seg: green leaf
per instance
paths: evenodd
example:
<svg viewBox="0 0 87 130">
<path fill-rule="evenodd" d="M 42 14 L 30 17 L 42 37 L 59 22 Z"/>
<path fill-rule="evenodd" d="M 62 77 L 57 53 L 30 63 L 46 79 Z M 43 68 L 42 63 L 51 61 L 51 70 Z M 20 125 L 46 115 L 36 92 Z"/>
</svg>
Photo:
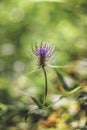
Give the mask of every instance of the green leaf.
<svg viewBox="0 0 87 130">
<path fill-rule="evenodd" d="M 49 109 L 51 107 L 63 98 L 70 95 L 75 93 L 76 92 L 83 87 L 81 86 L 79 86 L 75 88 L 69 92 L 67 92 L 63 95 L 61 95 L 59 99 L 52 103 L 47 107 L 45 107 L 45 109 Z"/>
<path fill-rule="evenodd" d="M 35 69 L 30 72 L 24 74 L 29 75 L 38 71 L 38 69 Z"/>
<path fill-rule="evenodd" d="M 18 89 L 17 90 L 21 92 L 27 96 L 31 98 L 38 107 L 40 110 L 43 106 L 37 99 L 26 92 L 22 90 Z"/>
<path fill-rule="evenodd" d="M 72 67 L 74 65 L 64 66 L 59 66 L 49 65 L 46 67 L 57 68 L 63 68 Z"/>
<path fill-rule="evenodd" d="M 70 91 L 65 94 L 65 96 L 71 95 L 72 94 L 76 92 L 83 87 L 81 86 L 77 86 L 77 87 Z"/>
<path fill-rule="evenodd" d="M 30 97 L 35 103 L 38 107 L 39 109 L 43 108 L 43 105 L 35 98 L 31 96 Z"/>
<path fill-rule="evenodd" d="M 61 73 L 56 71 L 58 77 L 61 82 L 61 83 L 63 87 L 66 91 L 69 91 L 70 89 L 65 82 L 63 77 Z"/>
<path fill-rule="evenodd" d="M 66 91 L 70 91 L 75 89 L 77 85 L 77 83 L 75 84 L 73 88 L 70 88 L 66 83 L 64 80 L 64 79 L 60 71 L 56 71 L 58 77 L 63 87 Z"/>
</svg>

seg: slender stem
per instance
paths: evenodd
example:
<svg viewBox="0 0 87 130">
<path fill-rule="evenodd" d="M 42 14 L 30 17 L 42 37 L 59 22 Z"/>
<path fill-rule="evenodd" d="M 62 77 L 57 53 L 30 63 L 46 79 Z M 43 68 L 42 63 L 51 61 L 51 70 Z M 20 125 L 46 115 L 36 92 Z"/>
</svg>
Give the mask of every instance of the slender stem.
<svg viewBox="0 0 87 130">
<path fill-rule="evenodd" d="M 45 105 L 46 101 L 47 93 L 48 89 L 47 91 L 48 87 L 47 89 L 47 76 L 46 71 L 44 67 L 42 67 L 45 79 L 45 89 L 44 98 L 43 105 Z"/>
</svg>

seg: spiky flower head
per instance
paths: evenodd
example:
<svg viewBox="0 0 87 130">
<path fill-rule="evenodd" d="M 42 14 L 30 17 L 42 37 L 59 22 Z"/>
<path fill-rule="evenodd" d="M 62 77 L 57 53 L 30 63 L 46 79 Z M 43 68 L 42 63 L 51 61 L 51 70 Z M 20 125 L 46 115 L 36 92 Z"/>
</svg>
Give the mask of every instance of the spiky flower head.
<svg viewBox="0 0 87 130">
<path fill-rule="evenodd" d="M 55 49 L 46 43 L 42 42 L 41 42 L 40 46 L 35 45 L 37 46 L 36 47 L 32 49 L 35 54 L 37 58 L 38 64 L 39 67 L 43 67 L 47 66 L 48 63 L 53 56 L 54 50 Z"/>
</svg>

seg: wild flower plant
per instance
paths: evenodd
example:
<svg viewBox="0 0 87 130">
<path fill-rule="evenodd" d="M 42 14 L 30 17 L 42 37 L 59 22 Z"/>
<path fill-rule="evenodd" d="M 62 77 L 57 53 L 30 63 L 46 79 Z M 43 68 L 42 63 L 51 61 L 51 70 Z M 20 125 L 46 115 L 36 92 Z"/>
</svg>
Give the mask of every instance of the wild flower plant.
<svg viewBox="0 0 87 130">
<path fill-rule="evenodd" d="M 46 101 L 48 90 L 48 84 L 47 77 L 47 73 L 45 68 L 48 67 L 56 68 L 71 67 L 69 66 L 54 66 L 49 64 L 51 60 L 53 57 L 55 50 L 55 48 L 49 44 L 42 42 L 41 43 L 38 47 L 37 45 L 33 48 L 32 49 L 33 52 L 35 56 L 36 56 L 38 69 L 42 69 L 43 71 L 45 82 L 45 89 L 43 102 L 42 104 L 35 98 L 31 96 L 30 96 L 35 103 L 38 107 L 38 109 L 31 110 L 31 112 L 30 112 L 26 115 L 25 119 L 27 119 L 28 116 L 35 111 L 46 109 L 50 108 L 53 104 L 57 102 L 62 98 L 64 97 L 72 94 L 81 88 L 81 86 L 79 86 L 73 89 L 60 97 L 57 101 L 53 103 L 48 106 L 46 106 Z M 61 76 L 62 75 L 58 75 L 60 76 L 60 80 L 61 78 L 64 85 L 64 82 Z M 36 71 L 33 71 L 28 74 L 35 72 Z"/>
<path fill-rule="evenodd" d="M 47 92 L 48 85 L 47 82 L 47 74 L 45 68 L 46 67 L 53 56 L 54 52 L 55 49 L 52 47 L 43 42 L 41 42 L 40 46 L 36 46 L 35 48 L 32 48 L 33 51 L 36 56 L 37 60 L 37 64 L 39 68 L 42 68 L 44 74 L 45 80 L 45 89 L 44 100 L 43 104 L 44 106 L 46 102 Z"/>
</svg>

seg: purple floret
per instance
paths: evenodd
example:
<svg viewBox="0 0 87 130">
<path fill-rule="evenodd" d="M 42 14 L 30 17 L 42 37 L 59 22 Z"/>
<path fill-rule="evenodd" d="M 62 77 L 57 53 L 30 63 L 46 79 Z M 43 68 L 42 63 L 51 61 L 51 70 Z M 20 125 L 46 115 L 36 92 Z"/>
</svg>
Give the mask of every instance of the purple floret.
<svg viewBox="0 0 87 130">
<path fill-rule="evenodd" d="M 49 51 L 49 49 L 44 47 L 39 49 L 38 48 L 37 54 L 40 55 L 46 55 Z"/>
<path fill-rule="evenodd" d="M 35 46 L 37 47 L 34 49 L 33 50 L 33 51 L 37 57 L 38 61 L 38 66 L 42 67 L 46 66 L 48 61 L 49 61 L 53 54 L 54 50 L 54 48 L 50 47 L 50 46 L 43 43 L 41 43 L 40 47 Z"/>
</svg>

